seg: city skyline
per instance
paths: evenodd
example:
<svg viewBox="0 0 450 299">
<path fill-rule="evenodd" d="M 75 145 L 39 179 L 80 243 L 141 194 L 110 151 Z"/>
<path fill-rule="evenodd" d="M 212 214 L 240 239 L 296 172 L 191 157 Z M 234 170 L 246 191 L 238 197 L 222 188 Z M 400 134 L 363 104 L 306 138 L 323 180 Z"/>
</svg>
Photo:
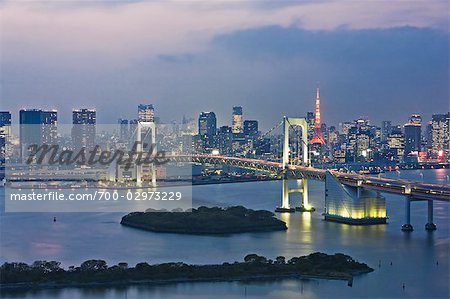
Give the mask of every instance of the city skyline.
<svg viewBox="0 0 450 299">
<path fill-rule="evenodd" d="M 418 2 L 410 3 L 407 10 L 399 3 L 355 5 L 351 2 L 336 2 L 329 1 L 275 4 L 246 2 L 221 4 L 193 3 L 178 4 L 141 2 L 84 4 L 21 2 L 5 1 L 0 8 L 2 15 L 2 109 L 15 111 L 38 103 L 44 109 L 56 108 L 64 115 L 73 108 L 73 102 L 82 107 L 95 107 L 103 112 L 98 121 L 103 123 L 110 119 L 132 115 L 137 104 L 151 102 L 160 110 L 162 120 L 181 119 L 183 114 L 196 116 L 196 110 L 215 111 L 219 120 L 228 115 L 230 106 L 240 105 L 246 108 L 251 119 L 259 119 L 263 123 L 272 123 L 284 115 L 295 117 L 314 110 L 314 86 L 319 82 L 322 89 L 322 120 L 326 123 L 336 123 L 341 119 L 353 119 L 365 115 L 377 123 L 385 119 L 400 123 L 399 110 L 407 115 L 420 112 L 427 120 L 432 114 L 447 110 L 449 97 L 448 82 L 448 11 L 445 1 Z M 45 15 L 57 10 L 50 22 Z M 215 18 L 207 17 L 213 13 Z"/>
</svg>

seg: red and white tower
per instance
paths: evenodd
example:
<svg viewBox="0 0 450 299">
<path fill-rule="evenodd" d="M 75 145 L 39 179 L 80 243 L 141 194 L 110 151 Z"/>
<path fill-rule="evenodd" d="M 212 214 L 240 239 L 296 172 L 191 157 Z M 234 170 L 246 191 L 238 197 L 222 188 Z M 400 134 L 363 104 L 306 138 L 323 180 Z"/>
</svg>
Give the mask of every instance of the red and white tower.
<svg viewBox="0 0 450 299">
<path fill-rule="evenodd" d="M 315 117 L 314 122 L 314 133 L 313 137 L 310 142 L 310 144 L 325 144 L 325 141 L 321 131 L 320 109 L 320 90 L 317 86 L 316 97 Z"/>
</svg>

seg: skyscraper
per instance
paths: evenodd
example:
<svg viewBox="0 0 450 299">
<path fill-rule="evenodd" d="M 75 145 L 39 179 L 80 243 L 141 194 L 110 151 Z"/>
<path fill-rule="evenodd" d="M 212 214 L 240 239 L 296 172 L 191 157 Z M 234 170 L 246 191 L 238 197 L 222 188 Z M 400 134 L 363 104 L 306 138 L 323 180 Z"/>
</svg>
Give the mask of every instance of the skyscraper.
<svg viewBox="0 0 450 299">
<path fill-rule="evenodd" d="M 87 149 L 92 149 L 94 145 L 95 141 L 96 129 L 96 109 L 89 109 L 84 108 L 80 109 L 72 109 L 72 125 L 73 123 L 72 132 L 72 137 L 73 149 L 78 150 L 84 147 Z"/>
<path fill-rule="evenodd" d="M 11 135 L 11 113 L 7 111 L 0 111 L 0 163 L 3 163 L 5 158 L 6 150 L 6 145 Z"/>
<path fill-rule="evenodd" d="M 244 135 L 247 136 L 252 137 L 257 135 L 258 133 L 258 121 L 254 120 L 245 120 L 244 122 L 243 129 Z"/>
<path fill-rule="evenodd" d="M 242 133 L 243 131 L 243 114 L 242 107 L 240 106 L 235 106 L 234 108 L 233 106 L 232 119 L 232 133 Z"/>
<path fill-rule="evenodd" d="M 447 161 L 450 157 L 450 133 L 449 129 L 450 125 L 450 112 L 446 114 L 436 114 L 432 116 L 432 142 L 431 146 L 432 154 L 436 157 L 441 160 Z"/>
<path fill-rule="evenodd" d="M 203 141 L 205 147 L 209 147 L 210 148 L 214 146 L 215 134 L 216 136 L 217 128 L 217 123 L 216 116 L 214 112 L 201 112 L 198 121 L 198 131 L 199 135 Z"/>
<path fill-rule="evenodd" d="M 216 133 L 217 127 L 216 120 L 216 116 L 214 112 L 201 112 L 199 118 L 198 125 L 199 131 L 199 135 L 211 137 L 215 135 Z"/>
<path fill-rule="evenodd" d="M 128 119 L 124 119 L 120 118 L 118 121 L 119 127 L 119 138 L 122 142 L 123 141 L 129 140 L 130 136 L 128 121 Z"/>
<path fill-rule="evenodd" d="M 20 150 L 21 158 L 24 159 L 29 146 L 32 145 L 53 144 L 56 142 L 57 134 L 57 110 L 24 109 L 19 111 L 20 135 Z"/>
<path fill-rule="evenodd" d="M 421 133 L 421 117 L 417 114 L 412 114 L 407 125 L 406 123 L 404 127 L 405 138 L 405 142 L 404 155 L 407 156 L 413 153 L 417 155 L 421 150 L 421 144 L 422 140 Z"/>
<path fill-rule="evenodd" d="M 321 125 L 320 104 L 320 91 L 319 87 L 317 87 L 316 94 L 315 114 L 314 125 L 314 133 L 313 137 L 310 142 L 312 144 L 321 144 L 321 145 L 325 144 L 325 142 L 321 129 Z"/>
<path fill-rule="evenodd" d="M 232 152 L 232 147 L 233 137 L 232 128 L 228 126 L 221 126 L 218 132 L 218 147 L 220 154 L 224 155 L 231 154 Z"/>
<path fill-rule="evenodd" d="M 138 121 L 141 122 L 154 122 L 155 120 L 154 112 L 154 108 L 152 104 L 141 104 L 139 105 L 138 106 Z"/>
<path fill-rule="evenodd" d="M 394 126 L 391 133 L 388 137 L 387 142 L 389 151 L 389 155 L 392 161 L 393 160 L 400 161 L 400 159 L 404 154 L 404 135 L 399 128 L 395 127 Z"/>
<path fill-rule="evenodd" d="M 382 121 L 381 132 L 381 141 L 385 142 L 390 134 L 391 134 L 392 130 L 392 128 L 391 121 Z"/>
</svg>

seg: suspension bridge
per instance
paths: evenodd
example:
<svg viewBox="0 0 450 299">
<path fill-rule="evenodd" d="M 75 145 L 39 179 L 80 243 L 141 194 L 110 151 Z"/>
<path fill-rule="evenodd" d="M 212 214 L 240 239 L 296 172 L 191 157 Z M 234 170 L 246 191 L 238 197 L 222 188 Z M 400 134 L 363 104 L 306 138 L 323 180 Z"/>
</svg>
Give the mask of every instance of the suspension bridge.
<svg viewBox="0 0 450 299">
<path fill-rule="evenodd" d="M 284 117 L 281 122 L 259 138 L 263 138 L 278 127 L 282 127 L 282 139 L 278 138 L 282 144 L 277 146 L 282 149 L 278 162 L 272 155 L 267 159 L 202 154 L 182 155 L 176 155 L 169 157 L 172 161 L 217 165 L 225 165 L 265 173 L 282 178 L 281 205 L 276 211 L 281 212 L 292 212 L 296 211 L 309 212 L 315 211 L 313 207 L 309 202 L 308 191 L 308 180 L 325 181 L 325 210 L 324 215 L 326 220 L 342 222 L 353 224 L 374 224 L 386 222 L 385 200 L 379 193 L 387 193 L 403 196 L 405 204 L 405 223 L 401 229 L 405 231 L 412 231 L 410 211 L 412 201 L 428 201 L 428 220 L 425 226 L 426 230 L 433 230 L 437 228 L 433 221 L 433 205 L 434 201 L 450 202 L 450 185 L 430 184 L 399 179 L 392 179 L 313 168 L 310 160 L 308 146 L 308 124 L 305 118 L 290 118 Z M 292 207 L 289 199 L 289 193 L 301 193 L 301 207 Z M 296 181 L 298 185 L 294 188 L 289 188 L 289 181 Z M 290 137 L 293 132 L 294 134 L 294 147 Z"/>
</svg>

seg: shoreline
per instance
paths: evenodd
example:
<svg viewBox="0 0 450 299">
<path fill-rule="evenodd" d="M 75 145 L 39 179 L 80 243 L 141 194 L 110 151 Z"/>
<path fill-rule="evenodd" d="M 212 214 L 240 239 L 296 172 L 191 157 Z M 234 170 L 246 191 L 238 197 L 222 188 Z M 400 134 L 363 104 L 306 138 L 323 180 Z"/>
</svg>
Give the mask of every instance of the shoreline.
<svg viewBox="0 0 450 299">
<path fill-rule="evenodd" d="M 373 269 L 361 270 L 352 272 L 352 274 L 332 275 L 309 274 L 305 274 L 291 273 L 293 274 L 243 275 L 238 277 L 224 278 L 179 278 L 171 279 L 149 280 L 135 280 L 111 282 L 97 282 L 75 283 L 22 283 L 0 284 L 0 291 L 27 290 L 58 289 L 69 288 L 81 288 L 104 287 L 112 287 L 142 285 L 158 285 L 182 283 L 209 282 L 223 282 L 246 281 L 262 281 L 270 279 L 280 280 L 293 278 L 300 279 L 311 279 L 334 280 L 351 281 L 355 275 L 356 276 L 367 274 L 374 271 Z"/>
</svg>

